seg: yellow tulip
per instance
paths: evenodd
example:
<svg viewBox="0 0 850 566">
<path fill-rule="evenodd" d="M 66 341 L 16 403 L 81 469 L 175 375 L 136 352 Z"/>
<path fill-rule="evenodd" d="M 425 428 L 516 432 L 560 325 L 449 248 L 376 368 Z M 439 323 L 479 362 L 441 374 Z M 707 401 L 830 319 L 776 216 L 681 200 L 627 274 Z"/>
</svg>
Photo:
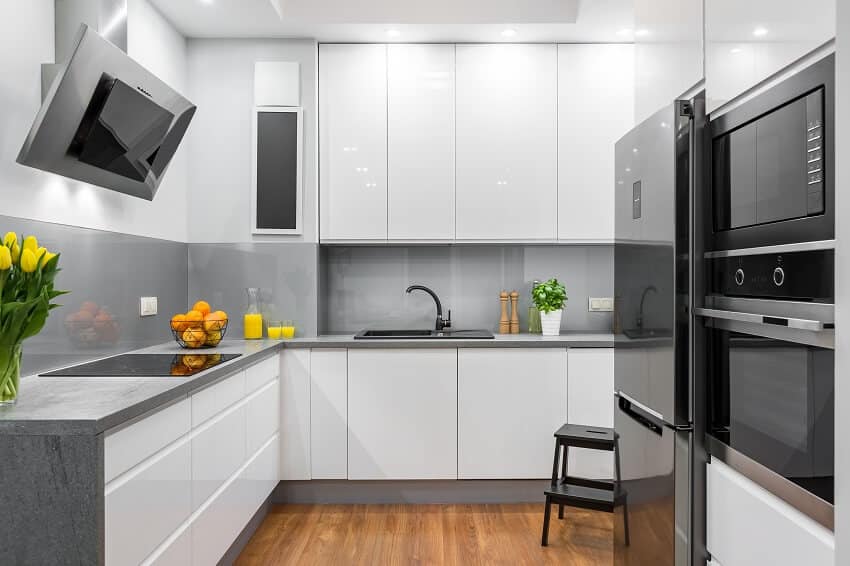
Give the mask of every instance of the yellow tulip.
<svg viewBox="0 0 850 566">
<path fill-rule="evenodd" d="M 13 263 L 17 263 L 19 259 L 21 254 L 21 250 L 20 247 L 16 241 L 12 246 L 10 252 L 11 250 L 11 255 L 12 261 Z"/>
<path fill-rule="evenodd" d="M 34 272 L 38 264 L 38 260 L 35 254 L 32 250 L 26 248 L 21 252 L 20 265 L 22 270 L 26 273 L 30 273 Z"/>
<path fill-rule="evenodd" d="M 4 235 L 3 242 L 4 246 L 12 247 L 12 245 L 17 243 L 17 235 L 13 232 L 9 232 Z"/>
<path fill-rule="evenodd" d="M 41 246 L 37 248 L 34 253 L 35 253 L 37 259 L 40 259 L 47 251 L 46 247 Z"/>
<path fill-rule="evenodd" d="M 25 250 L 29 250 L 35 253 L 38 248 L 38 242 L 36 236 L 28 236 L 24 239 L 23 248 Z"/>
<path fill-rule="evenodd" d="M 0 271 L 5 271 L 11 268 L 12 262 L 11 253 L 8 247 L 4 246 L 0 246 Z"/>
<path fill-rule="evenodd" d="M 48 263 L 51 259 L 57 255 L 57 254 L 47 251 L 45 254 L 44 259 L 42 265 L 42 267 Z"/>
</svg>

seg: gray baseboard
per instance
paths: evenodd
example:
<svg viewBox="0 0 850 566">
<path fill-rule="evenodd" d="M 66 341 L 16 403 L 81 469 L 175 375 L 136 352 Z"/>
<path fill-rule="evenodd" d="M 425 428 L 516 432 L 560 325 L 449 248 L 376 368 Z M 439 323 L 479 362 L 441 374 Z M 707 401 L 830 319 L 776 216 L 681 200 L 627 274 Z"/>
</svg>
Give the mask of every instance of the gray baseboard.
<svg viewBox="0 0 850 566">
<path fill-rule="evenodd" d="M 273 503 L 313 504 L 392 504 L 399 503 L 422 504 L 440 504 L 463 503 L 473 504 L 500 503 L 544 503 L 543 490 L 550 484 L 548 480 L 443 480 L 413 481 L 362 481 L 340 480 L 281 481 L 270 497 Z"/>
<path fill-rule="evenodd" d="M 271 506 L 271 495 L 260 507 L 250 520 L 224 555 L 219 562 L 219 566 L 229 566 L 233 564 L 239 556 L 251 538 L 258 529 L 267 515 Z"/>
</svg>

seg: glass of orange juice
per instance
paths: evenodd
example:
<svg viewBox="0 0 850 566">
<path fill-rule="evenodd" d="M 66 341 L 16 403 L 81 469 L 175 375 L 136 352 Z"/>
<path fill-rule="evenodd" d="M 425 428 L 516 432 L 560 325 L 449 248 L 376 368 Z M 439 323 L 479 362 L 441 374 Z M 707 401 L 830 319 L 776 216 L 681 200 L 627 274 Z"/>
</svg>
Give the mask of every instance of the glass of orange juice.
<svg viewBox="0 0 850 566">
<path fill-rule="evenodd" d="M 281 326 L 281 332 L 282 338 L 287 339 L 292 339 L 295 335 L 295 326 L 294 321 L 290 320 L 284 320 Z"/>
<path fill-rule="evenodd" d="M 281 321 L 277 320 L 269 320 L 267 327 L 267 335 L 269 339 L 280 339 L 282 335 L 282 325 Z"/>
</svg>

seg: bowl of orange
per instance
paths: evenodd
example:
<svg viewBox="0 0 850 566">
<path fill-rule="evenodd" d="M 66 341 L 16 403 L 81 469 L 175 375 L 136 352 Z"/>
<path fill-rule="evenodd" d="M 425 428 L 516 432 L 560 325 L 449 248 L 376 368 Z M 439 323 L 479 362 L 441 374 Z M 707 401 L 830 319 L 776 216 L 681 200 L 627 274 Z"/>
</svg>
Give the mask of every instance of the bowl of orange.
<svg viewBox="0 0 850 566">
<path fill-rule="evenodd" d="M 177 313 L 170 319 L 170 328 L 175 341 L 183 348 L 190 349 L 211 348 L 217 346 L 225 335 L 228 323 L 228 314 L 221 310 L 214 311 L 206 301 L 200 300 L 195 303 L 190 310 L 185 313 Z"/>
</svg>

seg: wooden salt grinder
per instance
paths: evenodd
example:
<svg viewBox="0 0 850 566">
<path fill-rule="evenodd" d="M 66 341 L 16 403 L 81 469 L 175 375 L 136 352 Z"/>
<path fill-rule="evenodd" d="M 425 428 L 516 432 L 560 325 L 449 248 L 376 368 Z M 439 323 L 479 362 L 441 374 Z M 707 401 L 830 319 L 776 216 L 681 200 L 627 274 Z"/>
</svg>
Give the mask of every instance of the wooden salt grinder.
<svg viewBox="0 0 850 566">
<path fill-rule="evenodd" d="M 512 291 L 510 294 L 511 307 L 510 328 L 510 334 L 519 334 L 520 330 L 519 316 L 518 309 L 518 301 L 519 293 L 516 291 Z"/>
<path fill-rule="evenodd" d="M 510 323 L 507 312 L 509 296 L 505 290 L 500 293 L 501 311 L 501 316 L 499 324 L 499 334 L 506 334 L 510 333 L 511 328 Z"/>
</svg>

